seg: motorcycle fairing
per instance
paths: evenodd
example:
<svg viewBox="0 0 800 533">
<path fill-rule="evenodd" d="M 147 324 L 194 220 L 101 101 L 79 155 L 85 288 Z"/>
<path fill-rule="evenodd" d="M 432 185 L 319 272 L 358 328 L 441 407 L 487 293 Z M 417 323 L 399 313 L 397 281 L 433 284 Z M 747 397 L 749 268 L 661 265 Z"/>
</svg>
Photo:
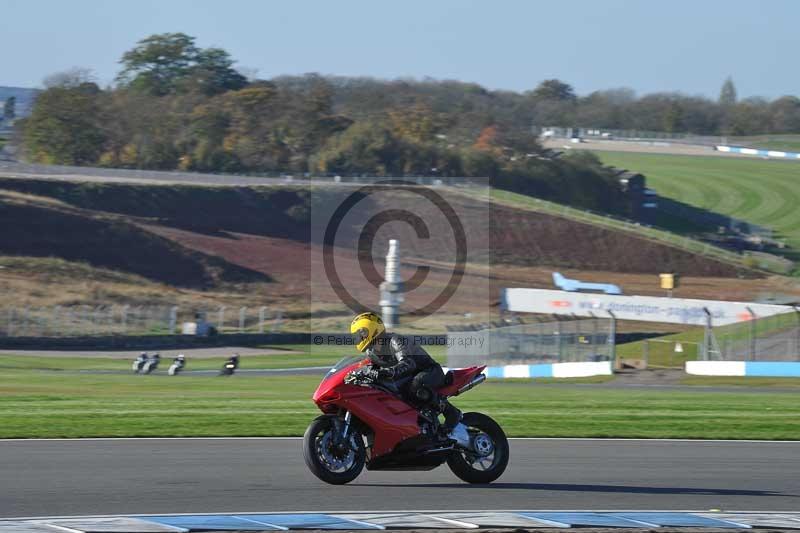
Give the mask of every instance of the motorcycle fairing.
<svg viewBox="0 0 800 533">
<path fill-rule="evenodd" d="M 460 389 L 469 383 L 487 367 L 484 365 L 482 366 L 476 366 L 452 370 L 449 372 L 453 375 L 451 383 L 441 388 L 436 391 L 443 396 L 455 396 L 459 389 Z"/>
<path fill-rule="evenodd" d="M 374 438 L 368 469 L 430 469 L 440 465 L 446 458 L 446 453 L 425 453 L 426 448 L 435 449 L 435 443 L 420 430 L 418 410 L 395 395 L 377 388 L 345 384 L 344 379 L 352 371 L 366 364 L 367 360 L 361 360 L 330 374 L 324 379 L 313 395 L 313 399 L 323 412 L 333 414 L 343 408 L 372 429 Z M 445 396 L 451 396 L 482 372 L 485 366 L 477 366 L 452 371 L 452 379 L 448 385 L 439 389 L 438 393 Z"/>
</svg>

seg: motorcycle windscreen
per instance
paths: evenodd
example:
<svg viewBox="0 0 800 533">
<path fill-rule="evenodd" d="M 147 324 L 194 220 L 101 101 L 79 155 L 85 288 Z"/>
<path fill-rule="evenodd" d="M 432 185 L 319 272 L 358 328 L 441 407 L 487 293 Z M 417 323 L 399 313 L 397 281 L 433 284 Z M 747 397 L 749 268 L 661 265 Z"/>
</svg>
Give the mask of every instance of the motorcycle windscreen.
<svg viewBox="0 0 800 533">
<path fill-rule="evenodd" d="M 336 363 L 329 371 L 322 380 L 323 382 L 345 370 L 349 371 L 359 363 L 367 361 L 363 356 L 357 355 L 359 356 L 349 356 L 345 357 Z"/>
</svg>

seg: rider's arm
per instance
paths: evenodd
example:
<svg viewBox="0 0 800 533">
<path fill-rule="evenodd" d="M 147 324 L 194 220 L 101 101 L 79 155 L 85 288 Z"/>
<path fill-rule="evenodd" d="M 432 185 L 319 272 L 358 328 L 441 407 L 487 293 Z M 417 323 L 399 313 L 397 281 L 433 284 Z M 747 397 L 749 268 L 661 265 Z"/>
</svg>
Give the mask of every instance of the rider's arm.
<svg viewBox="0 0 800 533">
<path fill-rule="evenodd" d="M 391 367 L 395 379 L 407 376 L 413 373 L 417 367 L 416 362 L 410 352 L 411 347 L 400 337 L 393 337 L 390 342 L 390 346 L 398 362 L 397 364 Z"/>
</svg>

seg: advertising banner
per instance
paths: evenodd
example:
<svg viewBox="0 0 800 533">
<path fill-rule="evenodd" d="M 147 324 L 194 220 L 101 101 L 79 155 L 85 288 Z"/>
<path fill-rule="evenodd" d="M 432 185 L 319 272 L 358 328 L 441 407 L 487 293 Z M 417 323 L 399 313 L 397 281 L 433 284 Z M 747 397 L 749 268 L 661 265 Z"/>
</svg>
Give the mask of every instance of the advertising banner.
<svg viewBox="0 0 800 533">
<path fill-rule="evenodd" d="M 668 323 L 702 325 L 706 324 L 706 310 L 711 313 L 713 327 L 795 311 L 792 306 L 710 300 L 641 296 L 610 295 L 590 293 L 581 293 L 556 290 L 512 288 L 502 290 L 501 299 L 504 309 L 514 312 L 601 317 L 613 313 L 617 319 Z"/>
</svg>

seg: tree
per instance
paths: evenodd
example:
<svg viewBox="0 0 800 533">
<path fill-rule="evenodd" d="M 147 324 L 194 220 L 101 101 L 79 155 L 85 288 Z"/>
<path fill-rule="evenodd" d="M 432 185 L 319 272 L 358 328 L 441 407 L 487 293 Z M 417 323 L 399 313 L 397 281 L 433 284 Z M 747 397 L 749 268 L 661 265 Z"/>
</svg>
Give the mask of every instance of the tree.
<svg viewBox="0 0 800 533">
<path fill-rule="evenodd" d="M 182 33 L 165 33 L 150 36 L 140 41 L 135 48 L 126 52 L 120 61 L 124 68 L 117 77 L 118 82 L 135 90 L 158 96 L 162 96 L 175 93 L 195 91 L 209 95 L 242 88 L 247 84 L 247 79 L 234 69 L 232 60 L 227 52 L 218 48 L 199 49 L 195 44 L 195 38 Z"/>
<path fill-rule="evenodd" d="M 209 96 L 232 90 L 243 89 L 248 83 L 247 78 L 233 68 L 233 61 L 227 52 L 218 48 L 199 49 L 194 59 L 195 64 L 189 68 L 184 78 L 178 83 L 187 91 L 195 90 Z"/>
<path fill-rule="evenodd" d="M 15 118 L 16 114 L 16 96 L 11 96 L 5 100 L 3 110 L 3 119 L 9 121 Z"/>
<path fill-rule="evenodd" d="M 316 170 L 325 173 L 337 173 L 352 174 L 373 173 L 380 176 L 402 173 L 403 163 L 400 156 L 402 150 L 401 143 L 395 138 L 389 130 L 382 125 L 364 121 L 356 123 L 342 133 L 333 137 L 315 157 Z"/>
<path fill-rule="evenodd" d="M 769 104 L 772 122 L 771 127 L 771 132 L 778 133 L 800 133 L 800 99 L 794 96 L 787 95 L 779 98 Z"/>
<path fill-rule="evenodd" d="M 88 83 L 96 83 L 96 77 L 91 69 L 82 67 L 72 67 L 72 68 L 49 75 L 43 79 L 43 84 L 46 89 L 57 87 L 64 88 L 75 88 Z"/>
<path fill-rule="evenodd" d="M 31 114 L 24 122 L 23 137 L 28 158 L 39 163 L 74 165 L 94 164 L 102 152 L 105 137 L 99 126 L 100 121 L 100 111 L 98 103 L 99 89 L 95 84 L 84 84 L 76 88 L 53 87 L 42 92 L 37 98 Z"/>
<path fill-rule="evenodd" d="M 720 91 L 719 100 L 719 104 L 724 107 L 731 107 L 737 103 L 737 92 L 733 81 L 730 75 L 724 82 Z"/>
<path fill-rule="evenodd" d="M 550 79 L 542 82 L 534 89 L 532 96 L 537 99 L 549 100 L 574 101 L 576 98 L 573 87 L 557 79 Z"/>
</svg>

